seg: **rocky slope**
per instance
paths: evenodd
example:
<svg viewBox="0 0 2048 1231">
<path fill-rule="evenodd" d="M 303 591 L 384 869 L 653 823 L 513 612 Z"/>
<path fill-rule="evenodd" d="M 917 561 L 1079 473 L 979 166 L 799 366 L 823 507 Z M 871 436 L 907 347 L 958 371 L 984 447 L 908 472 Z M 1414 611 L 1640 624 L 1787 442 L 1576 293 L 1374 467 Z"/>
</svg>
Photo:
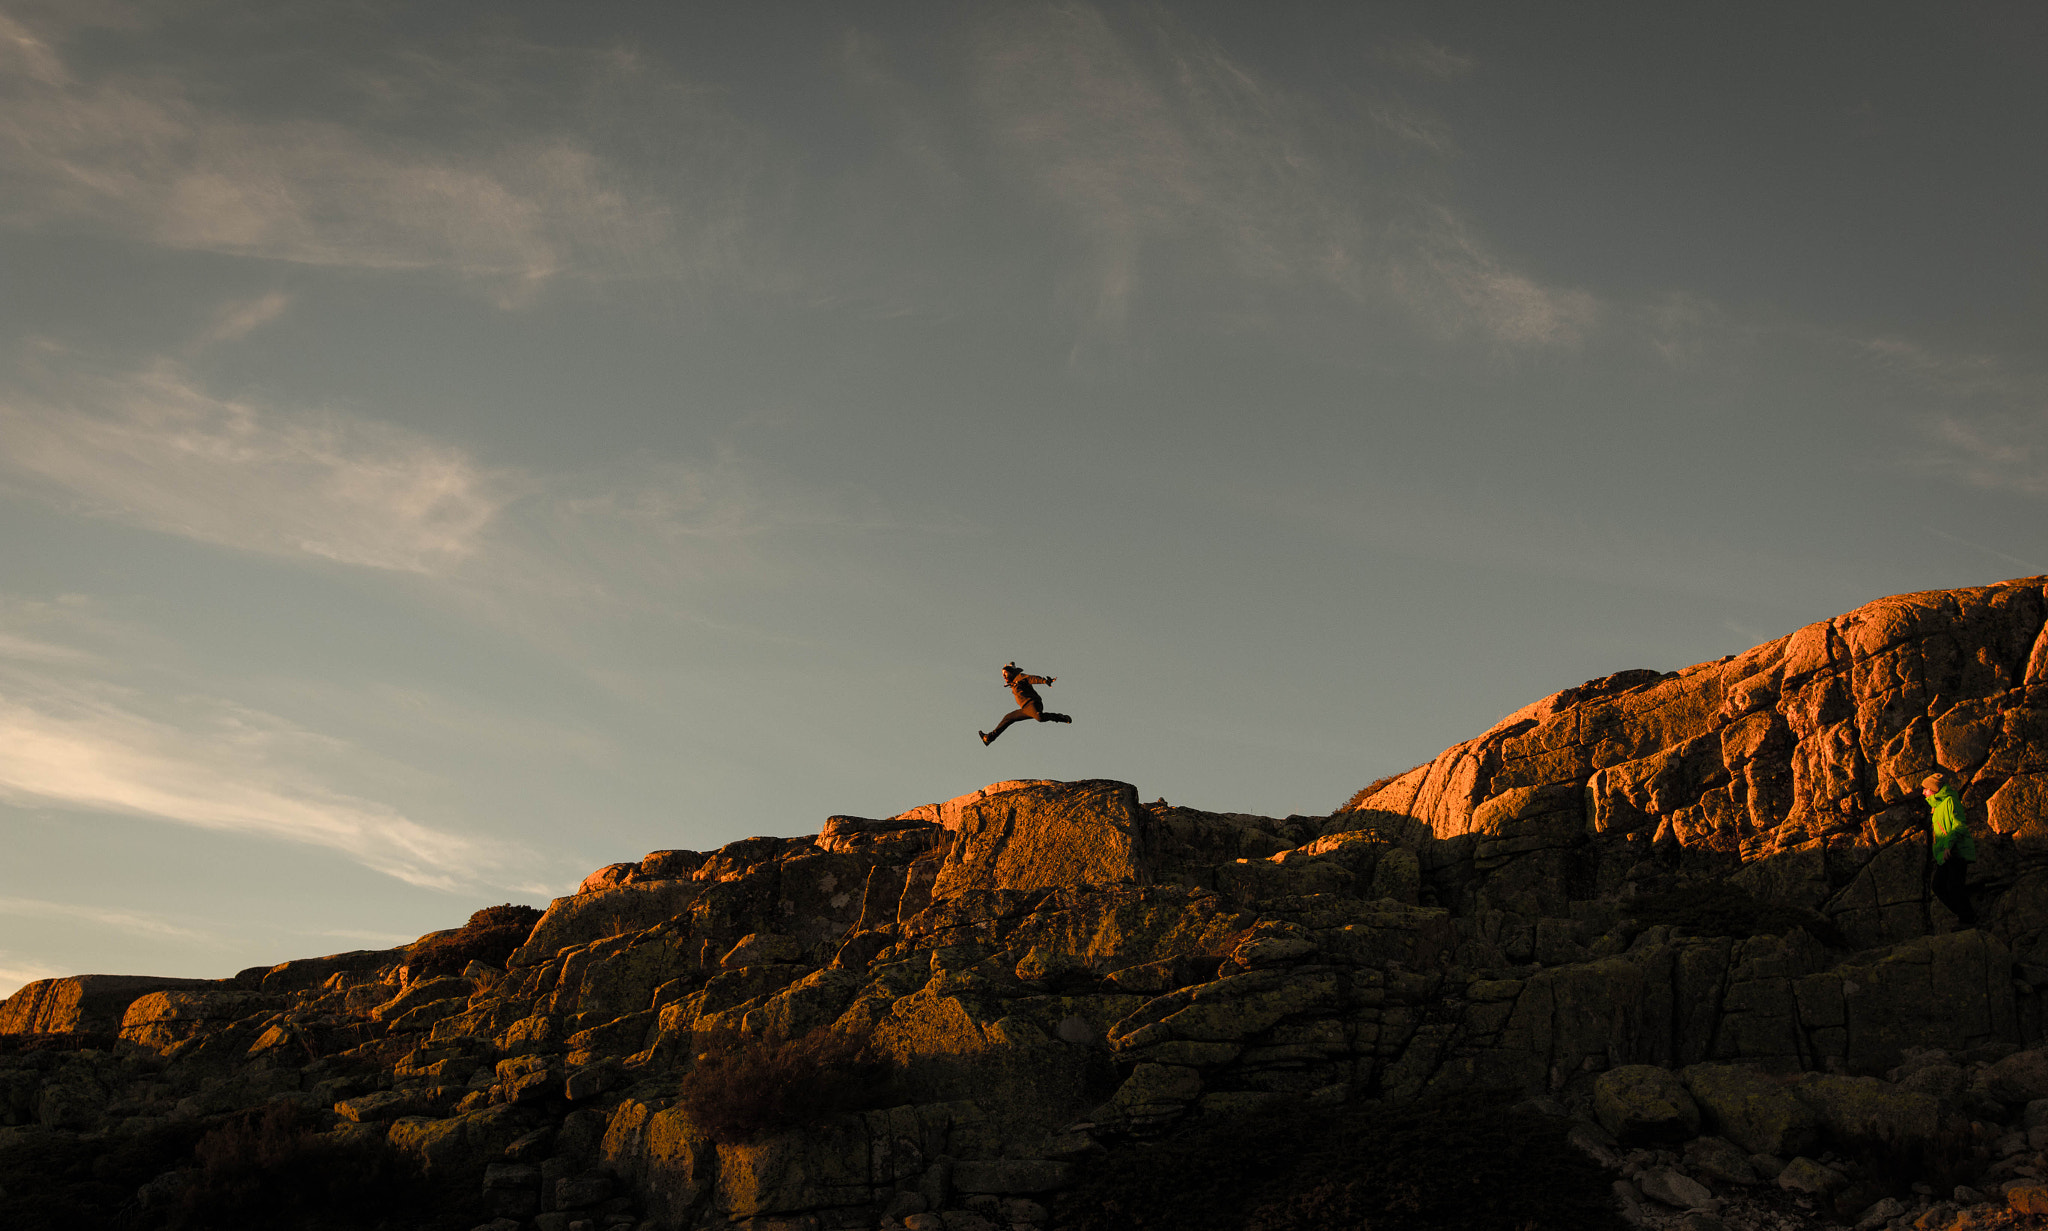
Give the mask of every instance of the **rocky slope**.
<svg viewBox="0 0 2048 1231">
<path fill-rule="evenodd" d="M 1735 657 L 1670 674 L 1629 671 L 1549 696 L 1328 816 L 1265 818 L 1146 803 L 1122 782 L 1008 782 L 886 819 L 831 817 L 815 836 L 750 838 L 708 853 L 663 851 L 600 870 L 550 908 L 504 965 L 423 971 L 416 947 L 302 959 L 212 982 L 76 977 L 28 985 L 0 1007 L 0 1214 L 44 1180 L 5 1163 L 61 1147 L 125 1185 L 123 1143 L 167 1141 L 123 1199 L 130 1226 L 169 1225 L 210 1174 L 191 1160 L 191 1136 L 243 1108 L 295 1106 L 324 1140 L 397 1152 L 441 1197 L 392 1217 L 392 1226 L 874 1228 L 946 1231 L 1095 1224 L 1074 1204 L 1127 1145 L 1243 1114 L 1320 1115 L 1484 1090 L 1540 1116 L 1613 1173 L 1615 1211 L 1640 1226 L 1991 1227 L 2048 1215 L 2048 1004 L 2048 578 L 1886 599 Z M 821 1110 L 811 1123 L 713 1140 L 689 1092 L 726 1058 L 837 1031 L 887 1060 L 887 1083 L 866 1109 Z M 1961 778 L 1981 853 L 1971 881 L 1986 924 L 1965 932 L 1927 892 L 1927 846 L 1911 784 L 1937 764 Z"/>
</svg>

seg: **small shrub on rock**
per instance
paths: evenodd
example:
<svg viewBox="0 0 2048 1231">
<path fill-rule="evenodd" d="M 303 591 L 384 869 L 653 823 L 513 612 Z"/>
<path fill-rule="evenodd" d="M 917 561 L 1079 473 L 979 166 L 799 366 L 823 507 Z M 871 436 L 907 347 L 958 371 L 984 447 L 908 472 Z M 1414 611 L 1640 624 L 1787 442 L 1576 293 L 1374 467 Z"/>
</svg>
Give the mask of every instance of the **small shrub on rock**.
<svg viewBox="0 0 2048 1231">
<path fill-rule="evenodd" d="M 423 942 L 410 954 L 409 964 L 421 975 L 459 974 L 472 960 L 502 968 L 511 954 L 525 942 L 543 914 L 532 906 L 507 903 L 482 909 L 472 914 L 467 923 L 453 933 Z"/>
<path fill-rule="evenodd" d="M 702 1055 L 681 1083 L 676 1103 L 699 1130 L 721 1144 L 748 1141 L 781 1130 L 884 1104 L 891 1068 L 860 1040 L 838 1032 L 826 1031 L 791 1039 L 729 1040 Z"/>
</svg>

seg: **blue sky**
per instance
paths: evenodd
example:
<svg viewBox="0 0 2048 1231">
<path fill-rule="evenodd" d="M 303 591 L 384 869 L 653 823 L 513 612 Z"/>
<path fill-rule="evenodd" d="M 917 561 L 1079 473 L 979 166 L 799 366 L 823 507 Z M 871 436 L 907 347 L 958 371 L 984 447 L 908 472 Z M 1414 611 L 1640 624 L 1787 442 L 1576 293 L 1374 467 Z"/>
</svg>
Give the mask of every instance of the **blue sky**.
<svg viewBox="0 0 2048 1231">
<path fill-rule="evenodd" d="M 2048 572 L 2048 240 L 2048 16 L 2027 5 L 757 5 L 0 4 L 0 993 L 36 976 L 95 971 L 197 975 L 420 935 L 500 900 L 543 902 L 601 863 L 905 809 L 1009 777 L 1106 777 L 1213 810 L 1319 813 L 1547 692 L 1616 670 L 1714 659 L 1884 594 Z M 1009 707 L 995 668 L 1014 657 L 1077 722 L 974 739 Z"/>
</svg>

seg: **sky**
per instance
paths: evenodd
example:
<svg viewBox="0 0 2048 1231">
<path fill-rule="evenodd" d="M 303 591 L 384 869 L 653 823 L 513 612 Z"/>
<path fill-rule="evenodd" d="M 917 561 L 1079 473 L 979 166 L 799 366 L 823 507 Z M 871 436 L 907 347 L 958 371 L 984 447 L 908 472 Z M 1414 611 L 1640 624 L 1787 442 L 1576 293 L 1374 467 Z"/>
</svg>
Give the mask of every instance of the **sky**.
<svg viewBox="0 0 2048 1231">
<path fill-rule="evenodd" d="M 1204 810 L 1317 815 L 1547 693 L 1617 670 L 1714 660 L 1888 594 L 2048 573 L 2048 8 L 2027 4 L 619 4 L 0 1 L 0 995 L 35 977 L 94 972 L 214 977 L 299 956 L 399 943 L 505 900 L 543 905 L 602 864 L 904 810 L 1008 778 L 1110 778 Z M 1012 706 L 997 669 L 1014 658 L 1075 721 L 975 738 Z"/>
</svg>

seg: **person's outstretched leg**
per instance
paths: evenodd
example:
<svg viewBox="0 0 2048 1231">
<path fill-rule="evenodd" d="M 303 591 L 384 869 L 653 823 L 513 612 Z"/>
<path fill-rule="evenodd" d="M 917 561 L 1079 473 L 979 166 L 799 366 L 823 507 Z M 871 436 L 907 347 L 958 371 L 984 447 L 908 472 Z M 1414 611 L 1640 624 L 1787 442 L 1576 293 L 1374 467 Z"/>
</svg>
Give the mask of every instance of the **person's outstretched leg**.
<svg viewBox="0 0 2048 1231">
<path fill-rule="evenodd" d="M 1025 709 L 1017 709 L 1006 715 L 993 730 L 982 734 L 981 738 L 984 745 L 991 744 L 1006 728 L 1014 723 L 1032 717 Z"/>
</svg>

